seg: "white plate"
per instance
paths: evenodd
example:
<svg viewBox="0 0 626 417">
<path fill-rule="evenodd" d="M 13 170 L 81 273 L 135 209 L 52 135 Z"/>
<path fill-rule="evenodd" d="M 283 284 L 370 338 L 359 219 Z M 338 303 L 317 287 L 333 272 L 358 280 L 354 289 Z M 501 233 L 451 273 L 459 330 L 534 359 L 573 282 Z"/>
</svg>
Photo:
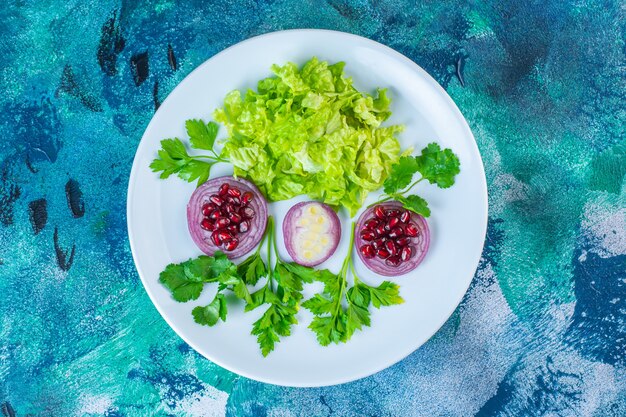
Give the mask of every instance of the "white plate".
<svg viewBox="0 0 626 417">
<path fill-rule="evenodd" d="M 340 32 L 317 30 L 293 30 L 267 34 L 244 41 L 216 55 L 197 68 L 178 85 L 157 111 L 144 134 L 135 157 L 129 183 L 127 213 L 130 244 L 139 275 L 152 301 L 165 320 L 190 346 L 218 365 L 252 379 L 286 386 L 321 386 L 347 382 L 373 374 L 401 360 L 428 340 L 450 316 L 467 290 L 481 256 L 487 223 L 487 192 L 483 165 L 473 136 L 464 118 L 444 90 L 420 67 L 396 51 L 368 39 Z M 147 167 L 155 157 L 161 139 L 169 137 L 185 138 L 184 121 L 190 118 L 203 118 L 206 122 L 229 90 L 254 88 L 258 80 L 269 75 L 271 64 L 291 61 L 301 64 L 313 56 L 332 62 L 346 61 L 345 70 L 359 90 L 373 92 L 376 87 L 388 87 L 393 100 L 390 124 L 404 124 L 407 128 L 400 136 L 402 148 L 413 147 L 417 151 L 431 141 L 453 149 L 461 160 L 461 172 L 452 188 L 444 190 L 423 183 L 418 186 L 419 193 L 428 200 L 433 214 L 428 220 L 432 234 L 430 250 L 422 264 L 413 272 L 394 279 L 400 285 L 405 304 L 372 311 L 372 326 L 356 333 L 347 344 L 321 347 L 307 327 L 313 316 L 302 308 L 292 335 L 282 340 L 267 358 L 261 355 L 254 336 L 250 335 L 251 326 L 263 311 L 244 312 L 241 306 L 231 308 L 226 322 L 211 328 L 194 323 L 191 312 L 194 306 L 207 304 L 217 291 L 213 285 L 207 285 L 198 301 L 177 304 L 157 279 L 166 265 L 200 255 L 187 230 L 185 207 L 195 186 L 173 177 L 163 181 Z M 347 252 L 349 223 L 346 212 L 342 211 L 343 236 L 335 255 L 321 266 L 337 272 Z M 377 284 L 383 280 L 362 265 L 355 254 L 356 271 L 368 284 Z M 287 209 L 298 199 L 272 204 L 270 210 L 279 226 Z M 212 177 L 232 173 L 228 165 L 214 167 Z M 289 259 L 278 227 L 280 249 L 283 259 Z M 316 291 L 315 285 L 305 288 L 305 299 Z"/>
</svg>

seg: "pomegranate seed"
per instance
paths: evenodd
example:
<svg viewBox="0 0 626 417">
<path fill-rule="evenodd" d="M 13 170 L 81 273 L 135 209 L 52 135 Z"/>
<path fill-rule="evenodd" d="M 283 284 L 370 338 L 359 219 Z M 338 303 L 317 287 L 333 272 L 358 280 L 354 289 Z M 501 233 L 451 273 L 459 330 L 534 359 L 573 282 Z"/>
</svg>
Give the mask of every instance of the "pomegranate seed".
<svg viewBox="0 0 626 417">
<path fill-rule="evenodd" d="M 228 194 L 233 197 L 240 197 L 241 195 L 241 193 L 239 189 L 235 188 L 231 188 L 228 190 Z"/>
<path fill-rule="evenodd" d="M 408 245 L 411 241 L 411 239 L 407 237 L 402 237 L 398 239 L 397 238 L 396 242 L 400 247 Z"/>
<path fill-rule="evenodd" d="M 239 232 L 242 233 L 246 233 L 249 229 L 250 225 L 248 221 L 247 220 L 243 220 L 239 225 Z"/>
<path fill-rule="evenodd" d="M 218 194 L 218 195 L 222 197 L 226 195 L 228 193 L 229 189 L 229 185 L 228 183 L 224 183 L 219 187 Z"/>
<path fill-rule="evenodd" d="M 366 258 L 373 258 L 375 255 L 375 251 L 372 245 L 364 245 L 360 247 L 360 251 L 362 255 Z"/>
<path fill-rule="evenodd" d="M 215 230 L 215 226 L 213 222 L 206 218 L 204 218 L 201 222 L 200 224 L 203 229 L 209 231 L 213 231 Z"/>
<path fill-rule="evenodd" d="M 220 210 L 215 210 L 209 214 L 209 218 L 213 220 L 216 220 L 222 216 Z"/>
<path fill-rule="evenodd" d="M 218 246 L 220 245 L 222 241 L 220 238 L 219 233 L 221 232 L 215 231 L 214 231 L 211 236 L 211 238 L 213 242 L 216 246 Z"/>
<path fill-rule="evenodd" d="M 240 210 L 240 215 L 241 213 L 242 217 L 247 218 L 249 219 L 254 217 L 256 213 L 252 207 L 245 207 Z"/>
<path fill-rule="evenodd" d="M 406 261 L 410 259 L 411 258 L 413 254 L 413 250 L 411 246 L 407 246 L 403 247 L 400 255 L 402 261 Z"/>
<path fill-rule="evenodd" d="M 221 229 L 227 227 L 230 223 L 231 222 L 230 219 L 224 217 L 220 217 L 220 218 L 216 220 L 215 225 L 217 229 Z"/>
<path fill-rule="evenodd" d="M 401 259 L 400 256 L 394 256 L 387 258 L 385 262 L 388 266 L 396 267 L 401 263 Z"/>
<path fill-rule="evenodd" d="M 404 232 L 402 228 L 397 226 L 396 226 L 389 232 L 388 236 L 393 239 L 400 237 L 404 235 Z"/>
<path fill-rule="evenodd" d="M 389 229 L 391 229 L 393 228 L 400 223 L 400 219 L 397 217 L 391 217 L 387 225 L 389 226 Z"/>
<path fill-rule="evenodd" d="M 245 192 L 242 197 L 241 200 L 241 201 L 243 205 L 247 205 L 253 198 L 253 194 L 250 192 Z"/>
<path fill-rule="evenodd" d="M 373 217 L 365 222 L 364 227 L 366 229 L 372 230 L 378 226 L 379 225 L 379 221 Z"/>
<path fill-rule="evenodd" d="M 387 216 L 383 207 L 379 205 L 375 207 L 374 212 L 375 216 L 379 218 L 380 219 L 386 219 Z"/>
<path fill-rule="evenodd" d="M 387 216 L 390 217 L 398 217 L 400 215 L 400 211 L 395 209 L 392 209 L 387 211 Z"/>
<path fill-rule="evenodd" d="M 215 210 L 216 206 L 214 204 L 210 203 L 205 203 L 202 207 L 202 214 L 207 217 L 208 217 L 213 210 Z"/>
<path fill-rule="evenodd" d="M 217 195 L 212 195 L 210 198 L 211 202 L 215 204 L 217 206 L 221 206 L 224 202 L 224 200 Z"/>
<path fill-rule="evenodd" d="M 396 246 L 394 242 L 390 240 L 389 240 L 385 242 L 385 247 L 390 254 L 392 256 L 397 254 L 397 250 Z"/>
<path fill-rule="evenodd" d="M 225 208 L 226 213 L 234 213 L 238 210 L 237 209 L 234 204 L 229 203 L 225 205 L 224 210 Z"/>
<path fill-rule="evenodd" d="M 363 240 L 367 241 L 371 241 L 375 239 L 376 237 L 375 233 L 373 231 L 369 230 L 363 230 L 360 235 Z"/>
<path fill-rule="evenodd" d="M 240 206 L 241 204 L 241 202 L 239 198 L 237 197 L 230 197 L 230 203 L 235 204 L 233 205 Z"/>
<path fill-rule="evenodd" d="M 382 248 L 380 249 L 378 249 L 377 254 L 379 258 L 384 259 L 388 258 L 390 255 L 388 251 L 386 249 Z"/>
<path fill-rule="evenodd" d="M 411 215 L 409 211 L 404 211 L 400 216 L 400 221 L 403 223 L 408 223 L 411 217 Z"/>
<path fill-rule="evenodd" d="M 227 232 L 228 231 L 234 235 L 238 233 L 239 231 L 239 229 L 237 225 L 236 224 L 232 224 L 226 227 Z"/>
<path fill-rule="evenodd" d="M 222 242 L 229 240 L 233 238 L 233 235 L 227 231 L 223 230 L 218 230 L 217 232 L 221 243 Z"/>
<path fill-rule="evenodd" d="M 405 232 L 407 236 L 414 237 L 415 237 L 419 234 L 419 230 L 416 224 L 414 223 L 409 223 L 405 228 Z"/>
<path fill-rule="evenodd" d="M 378 249 L 383 248 L 385 243 L 385 239 L 384 238 L 380 238 L 373 241 L 372 244 L 374 248 L 374 249 Z"/>
<path fill-rule="evenodd" d="M 374 230 L 375 235 L 377 236 L 381 236 L 385 235 L 387 231 L 386 230 L 384 225 L 378 225 Z"/>
<path fill-rule="evenodd" d="M 228 214 L 230 221 L 232 221 L 234 223 L 239 223 L 243 220 L 242 216 L 235 212 L 232 212 Z"/>
<path fill-rule="evenodd" d="M 224 243 L 224 249 L 227 251 L 231 251 L 235 249 L 238 245 L 239 244 L 239 240 L 237 238 L 233 238 L 225 242 Z"/>
</svg>

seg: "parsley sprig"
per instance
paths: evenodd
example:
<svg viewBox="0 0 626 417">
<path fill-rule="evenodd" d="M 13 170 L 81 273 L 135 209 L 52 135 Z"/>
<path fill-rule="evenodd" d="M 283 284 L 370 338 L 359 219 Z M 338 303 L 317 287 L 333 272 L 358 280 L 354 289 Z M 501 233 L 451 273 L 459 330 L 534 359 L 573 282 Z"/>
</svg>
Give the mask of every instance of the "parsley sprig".
<svg viewBox="0 0 626 417">
<path fill-rule="evenodd" d="M 386 196 L 375 204 L 391 200 L 395 200 L 401 202 L 405 208 L 427 217 L 431 216 L 427 201 L 415 194 L 406 195 L 414 186 L 425 180 L 442 188 L 448 188 L 454 184 L 456 175 L 460 172 L 460 161 L 451 149 L 441 149 L 439 145 L 433 142 L 422 149 L 421 154 L 416 156 L 404 156 L 393 166 L 390 174 L 383 184 L 384 192 Z M 419 172 L 421 177 L 412 182 L 414 175 Z"/>
<path fill-rule="evenodd" d="M 244 310 L 248 312 L 266 305 L 267 309 L 253 325 L 251 334 L 256 336 L 263 355 L 267 356 L 274 349 L 280 338 L 291 335 L 291 326 L 297 323 L 296 315 L 299 309 L 302 298 L 303 283 L 309 283 L 318 277 L 319 271 L 290 262 L 284 262 L 279 257 L 275 235 L 273 219 L 270 215 L 264 236 L 260 244 L 252 255 L 237 266 L 218 250 L 212 257 L 204 255 L 179 264 L 169 264 L 160 276 L 160 282 L 171 291 L 173 297 L 176 301 L 183 302 L 198 299 L 206 283 L 218 283 L 218 290 L 212 301 L 205 306 L 197 306 L 191 311 L 196 322 L 203 325 L 214 326 L 220 321 L 226 321 L 228 310 L 228 299 L 223 292 L 229 291 L 245 302 Z M 267 277 L 265 285 L 251 294 L 247 285 L 256 285 L 260 279 Z M 267 264 L 263 259 L 261 252 L 262 245 L 266 245 L 268 255 Z"/>
<path fill-rule="evenodd" d="M 364 327 L 369 327 L 371 323 L 369 308 L 371 304 L 376 308 L 404 303 L 404 301 L 399 294 L 399 286 L 386 280 L 377 287 L 370 286 L 360 280 L 355 271 L 352 259 L 352 249 L 354 242 L 354 223 L 352 223 L 350 251 L 346 257 L 338 274 L 334 274 L 327 270 L 317 270 L 314 278 L 324 284 L 324 291 L 305 301 L 302 306 L 312 312 L 315 316 L 309 327 L 316 334 L 318 342 L 324 346 L 334 343 L 344 343 L 351 339 L 353 334 Z M 348 274 L 353 276 L 353 287 L 348 288 Z"/>
<path fill-rule="evenodd" d="M 198 186 L 205 182 L 209 177 L 212 166 L 217 162 L 228 162 L 228 160 L 215 153 L 214 146 L 218 131 L 218 125 L 214 122 L 205 123 L 202 120 L 190 119 L 185 124 L 191 148 L 199 150 L 204 150 L 209 151 L 210 155 L 189 155 L 183 142 L 177 138 L 161 140 L 161 148 L 158 152 L 158 158 L 152 161 L 150 167 L 153 172 L 161 172 L 160 179 L 167 179 L 170 175 L 175 174 L 182 179 L 189 182 L 197 181 Z"/>
</svg>

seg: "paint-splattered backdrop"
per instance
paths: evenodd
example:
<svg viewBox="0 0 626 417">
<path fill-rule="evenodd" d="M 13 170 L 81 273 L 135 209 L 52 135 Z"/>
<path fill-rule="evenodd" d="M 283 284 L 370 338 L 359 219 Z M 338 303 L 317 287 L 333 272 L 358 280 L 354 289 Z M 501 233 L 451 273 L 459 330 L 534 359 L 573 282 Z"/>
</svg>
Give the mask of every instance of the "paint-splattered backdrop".
<svg viewBox="0 0 626 417">
<path fill-rule="evenodd" d="M 219 416 L 535 416 L 626 416 L 626 317 L 625 81 L 624 8 L 619 1 L 434 1 L 421 4 L 402 0 L 355 1 L 147 1 L 11 1 L 0 5 L 0 132 L 0 408 L 3 415 L 94 416 L 200 415 Z M 132 263 L 126 234 L 125 211 L 127 180 L 136 146 L 156 107 L 185 75 L 210 56 L 248 37 L 275 30 L 301 27 L 329 28 L 360 34 L 396 48 L 429 71 L 456 101 L 473 130 L 484 159 L 490 194 L 489 230 L 483 259 L 469 292 L 452 318 L 433 339 L 398 365 L 366 379 L 342 386 L 317 389 L 286 389 L 243 379 L 208 362 L 185 345 L 158 315 L 144 291 Z"/>
</svg>

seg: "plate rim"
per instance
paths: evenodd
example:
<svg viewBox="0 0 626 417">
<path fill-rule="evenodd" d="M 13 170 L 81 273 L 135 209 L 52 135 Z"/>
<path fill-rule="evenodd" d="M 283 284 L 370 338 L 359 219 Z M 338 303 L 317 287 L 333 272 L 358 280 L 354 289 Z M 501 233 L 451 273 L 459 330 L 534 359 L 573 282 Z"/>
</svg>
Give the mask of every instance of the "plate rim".
<svg viewBox="0 0 626 417">
<path fill-rule="evenodd" d="M 127 201 L 126 208 L 127 228 L 129 244 L 133 261 L 141 282 L 153 305 L 171 329 L 186 343 L 202 356 L 211 362 L 231 372 L 256 381 L 279 386 L 308 388 L 338 385 L 356 381 L 375 374 L 400 362 L 416 351 L 432 338 L 449 319 L 459 306 L 466 294 L 474 278 L 482 257 L 487 235 L 489 204 L 487 183 L 483 160 L 475 138 L 466 119 L 454 101 L 443 87 L 419 65 L 401 53 L 390 47 L 374 40 L 347 32 L 325 29 L 289 29 L 269 32 L 245 39 L 230 46 L 211 56 L 191 71 L 180 81 L 175 86 L 162 103 L 165 104 L 171 97 L 176 88 L 183 83 L 195 73 L 211 63 L 216 57 L 229 52 L 232 48 L 264 38 L 289 34 L 308 34 L 312 35 L 323 33 L 350 38 L 363 42 L 396 58 L 403 62 L 412 70 L 418 73 L 434 88 L 438 91 L 460 120 L 462 129 L 473 141 L 472 151 L 477 158 L 480 177 L 480 184 L 484 197 L 482 219 L 484 226 L 482 233 L 483 239 L 480 249 L 481 254 L 472 275 L 459 299 L 455 301 L 455 306 L 449 314 L 439 322 L 434 331 L 420 344 L 405 351 L 400 352 L 389 359 L 385 364 L 359 372 L 354 372 L 349 376 L 331 378 L 323 383 L 304 383 L 282 382 L 276 379 L 254 375 L 235 366 L 225 364 L 218 358 L 209 357 L 193 342 L 181 334 L 155 300 L 155 295 L 146 284 L 147 280 L 137 260 L 135 237 L 131 223 L 132 199 L 137 178 L 139 160 L 138 156 L 147 133 L 159 113 L 165 106 L 160 106 L 152 116 L 144 130 L 134 155 L 129 178 L 126 197 Z"/>
</svg>

